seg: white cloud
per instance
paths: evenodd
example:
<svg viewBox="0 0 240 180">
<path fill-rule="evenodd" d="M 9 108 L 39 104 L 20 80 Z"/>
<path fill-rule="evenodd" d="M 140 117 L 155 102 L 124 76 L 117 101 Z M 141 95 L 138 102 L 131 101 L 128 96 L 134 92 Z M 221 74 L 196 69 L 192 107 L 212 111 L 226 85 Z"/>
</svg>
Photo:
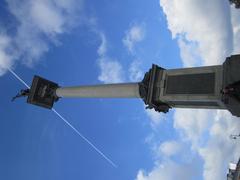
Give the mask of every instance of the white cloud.
<svg viewBox="0 0 240 180">
<path fill-rule="evenodd" d="M 205 180 L 218 179 L 225 179 L 226 174 L 227 172 L 228 164 L 232 161 L 236 162 L 240 155 L 240 143 L 232 141 L 229 137 L 231 134 L 235 134 L 239 132 L 240 127 L 240 123 L 238 118 L 234 117 L 227 111 L 219 111 L 193 110 L 189 110 L 176 110 L 174 121 L 175 128 L 180 131 L 183 135 L 184 141 L 189 141 L 192 146 L 192 150 L 202 157 L 204 163 L 203 176 Z"/>
<path fill-rule="evenodd" d="M 190 109 L 176 109 L 175 113 L 174 114 L 174 128 L 177 130 L 181 133 L 182 133 L 182 138 L 186 138 L 184 139 L 192 142 L 194 148 L 198 147 L 204 141 L 203 136 L 212 124 L 213 123 L 214 111 L 210 110 Z"/>
<path fill-rule="evenodd" d="M 101 39 L 101 43 L 97 51 L 99 56 L 105 56 L 105 55 L 107 51 L 107 43 L 105 35 L 103 33 L 99 33 L 100 39 Z"/>
<path fill-rule="evenodd" d="M 144 76 L 144 72 L 141 69 L 141 62 L 139 60 L 135 60 L 130 64 L 129 71 L 129 77 L 130 81 L 134 82 L 138 82 L 142 80 Z"/>
<path fill-rule="evenodd" d="M 151 121 L 151 124 L 153 128 L 159 124 L 164 118 L 164 115 L 161 113 L 157 112 L 153 109 L 145 109 L 146 114 L 147 114 Z"/>
<path fill-rule="evenodd" d="M 197 42 L 199 54 L 202 60 L 205 65 L 219 64 L 221 62 L 225 60 L 226 56 L 230 55 L 233 49 L 233 34 L 232 29 L 230 7 L 228 2 L 224 0 L 214 0 L 210 1 L 204 0 L 200 1 L 194 0 L 185 0 L 181 1 L 175 0 L 171 1 L 165 0 L 161 0 L 160 3 L 166 16 L 168 23 L 168 27 L 172 33 L 173 38 L 181 37 L 190 42 Z"/>
<path fill-rule="evenodd" d="M 231 7 L 231 18 L 232 16 L 231 20 L 233 28 L 234 45 L 233 55 L 234 54 L 240 53 L 240 42 L 239 44 L 240 40 L 240 13 L 239 9 L 237 9 L 233 7 Z"/>
<path fill-rule="evenodd" d="M 175 141 L 167 141 L 163 143 L 159 146 L 159 152 L 158 150 L 159 156 L 163 155 L 169 157 L 173 156 L 177 154 L 181 151 L 182 148 L 180 143 Z"/>
<path fill-rule="evenodd" d="M 132 26 L 131 26 L 129 30 L 126 31 L 125 36 L 122 41 L 123 41 L 123 43 L 131 53 L 133 53 L 134 47 L 136 44 L 137 43 L 141 42 L 141 40 L 142 42 L 145 36 L 145 26 L 143 25 L 136 24 Z"/>
<path fill-rule="evenodd" d="M 136 180 L 173 180 L 177 179 L 182 180 L 191 180 L 195 178 L 196 172 L 194 168 L 195 166 L 195 164 L 179 164 L 170 160 L 168 160 L 163 163 L 159 164 L 158 163 L 150 173 L 146 173 L 142 170 L 141 170 L 138 172 Z"/>
<path fill-rule="evenodd" d="M 47 3 L 43 1 L 35 1 L 32 5 L 30 13 L 32 17 L 33 20 L 38 28 L 44 30 L 42 31 L 49 34 L 54 33 L 61 33 L 63 28 L 64 20 L 56 9 L 48 2 Z"/>
<path fill-rule="evenodd" d="M 11 43 L 11 39 L 5 34 L 1 33 L 3 34 L 0 34 L 0 77 L 6 70 L 6 69 L 12 65 L 12 60 L 11 62 L 12 57 L 7 52 L 10 47 Z"/>
<path fill-rule="evenodd" d="M 183 62 L 184 67 L 190 67 L 199 66 L 201 63 L 201 57 L 199 57 L 198 47 L 197 43 L 191 42 L 186 42 L 183 38 L 179 38 L 178 41 L 179 46 L 180 50 L 180 55 Z"/>
<path fill-rule="evenodd" d="M 98 51 L 99 58 L 97 61 L 98 64 L 100 69 L 100 73 L 98 77 L 98 80 L 103 82 L 106 83 L 116 83 L 123 82 L 123 71 L 122 66 L 119 62 L 119 61 L 108 57 L 107 54 L 107 41 L 105 36 L 102 32 L 95 30 L 95 34 L 96 33 L 99 35 L 101 42 L 99 47 L 98 48 L 97 53 Z"/>
<path fill-rule="evenodd" d="M 203 158 L 204 162 L 204 171 L 203 175 L 205 180 L 218 179 L 225 179 L 228 166 L 229 162 L 237 162 L 240 155 L 240 142 L 234 141 L 229 138 L 229 135 L 239 133 L 240 126 L 239 118 L 233 117 L 229 112 L 225 111 L 218 111 L 214 118 L 214 124 L 210 129 L 209 136 L 210 136 L 207 142 L 207 145 L 199 149 L 199 155 Z"/>
<path fill-rule="evenodd" d="M 123 78 L 122 67 L 120 63 L 116 60 L 114 60 L 106 58 L 102 58 L 98 60 L 98 62 L 100 70 L 100 75 L 98 77 L 99 80 L 105 83 L 116 83 L 123 82 Z"/>
<path fill-rule="evenodd" d="M 222 63 L 226 57 L 233 53 L 240 53 L 240 12 L 229 6 L 229 1 L 219 0 L 211 0 L 213 1 L 204 0 L 200 1 L 196 0 L 181 0 L 183 1 L 174 0 L 170 1 L 166 0 L 160 0 L 160 4 L 166 16 L 169 29 L 172 33 L 173 38 L 177 39 L 183 64 L 185 66 L 213 65 Z M 190 144 L 190 150 L 195 156 L 199 156 L 203 161 L 203 169 L 202 173 L 203 179 L 208 180 L 217 179 L 222 180 L 226 178 L 228 163 L 237 161 L 240 155 L 240 146 L 239 142 L 234 142 L 230 140 L 229 135 L 239 133 L 240 125 L 239 119 L 235 118 L 228 111 L 200 110 L 176 109 L 174 116 L 174 127 L 182 138 L 181 143 Z M 139 171 L 137 179 L 142 180 L 175 179 L 176 176 L 179 179 L 187 179 L 187 177 L 179 178 L 178 170 L 178 166 L 171 166 L 177 170 L 163 171 L 161 167 L 165 165 L 168 159 L 161 161 L 157 158 L 155 167 L 148 173 L 144 175 L 143 171 Z M 180 157 L 182 157 L 181 151 L 175 153 Z M 197 166 L 188 171 L 197 171 Z M 170 155 L 166 154 L 165 158 Z M 184 166 L 184 163 L 179 165 Z"/>
<path fill-rule="evenodd" d="M 75 25 L 80 24 L 75 20 L 78 16 L 79 11 L 82 7 L 82 0 L 77 1 L 75 0 L 28 0 L 20 1 L 10 0 L 6 0 L 7 2 L 9 13 L 15 17 L 16 21 L 14 29 L 15 29 L 14 33 L 9 33 L 5 27 L 1 27 L 4 33 L 1 34 L 0 51 L 0 70 L 2 75 L 7 69 L 13 66 L 16 61 L 20 61 L 26 65 L 31 66 L 35 64 L 40 58 L 43 54 L 49 50 L 49 43 L 57 43 L 57 36 L 62 34 L 68 31 Z M 9 39 L 3 43 L 4 39 Z"/>
</svg>

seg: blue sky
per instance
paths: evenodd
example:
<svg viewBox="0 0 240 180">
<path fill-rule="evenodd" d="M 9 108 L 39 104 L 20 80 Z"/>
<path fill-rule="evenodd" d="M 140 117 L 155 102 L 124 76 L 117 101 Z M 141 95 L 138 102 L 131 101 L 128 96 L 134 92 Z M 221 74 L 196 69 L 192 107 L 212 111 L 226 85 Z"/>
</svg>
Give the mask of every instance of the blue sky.
<svg viewBox="0 0 240 180">
<path fill-rule="evenodd" d="M 167 69 L 173 68 L 220 64 L 224 61 L 226 56 L 240 52 L 240 12 L 229 6 L 228 2 L 224 0 L 182 1 L 155 0 L 151 1 L 141 0 L 122 1 L 116 0 L 111 1 L 55 0 L 25 0 L 21 2 L 14 0 L 8 0 L 0 2 L 0 86 L 0 116 L 0 179 L 14 180 L 50 179 L 131 180 L 171 180 L 177 177 L 188 180 L 193 179 L 225 179 L 229 162 L 236 162 L 240 155 L 240 143 L 229 140 L 229 135 L 239 133 L 240 126 L 239 119 L 232 117 L 227 111 L 205 110 L 172 110 L 167 114 L 161 114 L 145 110 L 142 100 L 138 99 L 62 99 L 54 105 L 58 112 L 63 116 L 119 167 L 115 168 L 110 164 L 70 128 L 57 116 L 52 111 L 29 105 L 25 103 L 26 99 L 19 99 L 12 103 L 11 98 L 21 89 L 25 87 L 6 69 L 10 68 L 30 85 L 34 74 L 39 75 L 56 82 L 63 86 L 140 81 L 153 62 Z"/>
</svg>

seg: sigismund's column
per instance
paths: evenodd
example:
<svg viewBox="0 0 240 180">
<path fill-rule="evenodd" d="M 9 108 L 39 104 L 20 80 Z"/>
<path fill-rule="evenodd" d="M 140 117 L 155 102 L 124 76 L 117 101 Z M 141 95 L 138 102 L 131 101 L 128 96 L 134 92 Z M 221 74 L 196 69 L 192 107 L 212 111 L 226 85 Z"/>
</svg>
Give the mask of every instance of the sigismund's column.
<svg viewBox="0 0 240 180">
<path fill-rule="evenodd" d="M 227 58 L 223 65 L 188 68 L 173 69 L 167 70 L 153 64 L 151 69 L 145 75 L 141 82 L 131 83 L 106 84 L 98 85 L 79 86 L 67 87 L 61 87 L 55 83 L 38 76 L 34 76 L 27 100 L 28 103 L 51 109 L 54 103 L 60 98 L 66 98 L 70 97 L 81 98 L 142 98 L 147 108 L 160 112 L 168 112 L 170 108 L 183 108 L 218 109 L 226 109 L 236 116 L 240 116 L 240 55 L 234 55 Z"/>
</svg>

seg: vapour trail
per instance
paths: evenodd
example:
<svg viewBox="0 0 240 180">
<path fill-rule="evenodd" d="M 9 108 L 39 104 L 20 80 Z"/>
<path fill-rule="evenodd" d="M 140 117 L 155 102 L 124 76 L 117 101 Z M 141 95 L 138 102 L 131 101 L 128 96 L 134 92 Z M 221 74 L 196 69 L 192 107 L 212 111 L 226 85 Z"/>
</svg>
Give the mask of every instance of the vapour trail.
<svg viewBox="0 0 240 180">
<path fill-rule="evenodd" d="M 30 86 L 15 73 L 15 72 L 8 68 L 8 69 L 18 80 L 28 88 L 30 89 Z"/>
<path fill-rule="evenodd" d="M 63 120 L 63 123 L 64 121 L 66 125 L 67 125 L 73 130 L 87 143 L 99 154 L 109 163 L 114 167 L 117 168 L 117 165 L 111 160 L 102 152 L 89 140 L 83 135 L 70 123 L 60 114 L 53 108 L 52 109 L 52 110 L 59 118 Z M 16 79 L 17 79 L 24 85 L 28 88 L 30 88 L 30 87 L 23 79 L 18 76 L 15 72 L 8 68 L 9 71 L 13 74 Z"/>
<path fill-rule="evenodd" d="M 111 160 L 103 153 L 92 143 L 73 126 L 61 115 L 53 108 L 52 107 L 52 111 L 58 116 L 71 128 L 86 142 L 98 153 L 106 160 L 114 167 L 117 168 L 117 165 Z"/>
</svg>

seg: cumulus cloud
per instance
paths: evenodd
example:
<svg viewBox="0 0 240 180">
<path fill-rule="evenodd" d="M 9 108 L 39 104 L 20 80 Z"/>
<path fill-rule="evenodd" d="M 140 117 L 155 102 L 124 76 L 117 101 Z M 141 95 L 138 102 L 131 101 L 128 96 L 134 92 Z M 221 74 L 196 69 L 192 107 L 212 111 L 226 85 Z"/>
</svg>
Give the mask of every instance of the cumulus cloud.
<svg viewBox="0 0 240 180">
<path fill-rule="evenodd" d="M 129 71 L 129 77 L 130 81 L 134 82 L 138 82 L 142 80 L 144 75 L 144 73 L 141 69 L 141 61 L 137 60 L 135 60 L 130 64 Z"/>
<path fill-rule="evenodd" d="M 173 156 L 177 154 L 181 151 L 182 147 L 182 146 L 179 142 L 175 141 L 167 141 L 165 142 L 160 145 L 158 150 L 159 150 L 158 152 L 159 156 L 163 155 L 169 157 Z"/>
<path fill-rule="evenodd" d="M 197 42 L 198 46 L 199 55 L 201 56 L 202 62 L 206 65 L 218 64 L 220 62 L 224 61 L 226 56 L 230 55 L 233 49 L 233 36 L 231 20 L 231 14 L 230 9 L 229 2 L 222 0 L 218 0 L 206 1 L 208 0 L 198 1 L 185 0 L 181 1 L 173 0 L 174 1 L 161 0 L 160 3 L 166 16 L 168 23 L 168 27 L 172 33 L 173 38 L 176 38 L 180 37 L 184 39 L 189 42 Z"/>
<path fill-rule="evenodd" d="M 218 111 L 214 117 L 214 122 L 209 131 L 209 138 L 205 147 L 200 148 L 198 152 L 203 159 L 205 163 L 204 164 L 204 171 L 203 175 L 205 180 L 216 179 L 225 179 L 228 165 L 231 161 L 236 163 L 240 155 L 240 142 L 235 142 L 228 137 L 232 134 L 238 133 L 240 128 L 239 118 L 233 117 L 229 112 L 225 111 Z"/>
<path fill-rule="evenodd" d="M 214 0 L 210 1 L 204 0 L 200 1 L 194 0 L 185 0 L 181 1 L 175 0 L 170 1 L 166 0 L 160 0 L 160 4 L 166 16 L 168 27 L 172 34 L 172 37 L 177 40 L 180 50 L 180 54 L 184 67 L 204 65 L 210 65 L 221 64 L 225 58 L 233 53 L 240 53 L 240 12 L 229 6 L 229 1 L 219 0 Z M 180 135 L 182 143 L 186 144 L 190 143 L 190 151 L 203 160 L 203 169 L 202 173 L 203 179 L 208 180 L 217 179 L 221 180 L 226 179 L 226 175 L 229 162 L 236 162 L 240 155 L 240 143 L 229 140 L 229 135 L 239 133 L 240 123 L 238 119 L 233 117 L 228 111 L 200 110 L 176 109 L 174 116 L 174 128 Z M 162 171 L 161 167 L 165 165 L 168 160 L 160 161 L 159 159 L 155 161 L 157 165 L 148 173 L 144 174 L 142 170 L 139 171 L 137 179 L 140 180 L 176 179 L 173 177 L 178 177 L 178 173 L 174 170 L 170 172 Z M 178 167 L 174 165 L 174 168 L 178 171 Z M 158 176 L 163 173 L 165 177 Z M 196 166 L 191 170 L 197 170 Z M 181 152 L 176 154 L 182 156 Z M 178 178 L 180 179 L 188 179 L 187 178 Z M 169 156 L 166 153 L 165 157 Z"/>
<path fill-rule="evenodd" d="M 106 83 L 116 83 L 123 82 L 123 71 L 122 66 L 118 60 L 114 60 L 113 58 L 109 58 L 107 55 L 107 41 L 105 36 L 104 33 L 103 33 L 99 31 L 95 31 L 99 36 L 101 41 L 100 46 L 99 46 L 97 51 L 99 56 L 99 58 L 97 61 L 98 64 L 100 69 L 100 73 L 98 77 L 98 80 L 103 82 Z"/>
<path fill-rule="evenodd" d="M 179 164 L 173 161 L 169 160 L 168 160 L 163 163 L 159 164 L 158 163 L 150 173 L 146 173 L 142 170 L 141 170 L 138 172 L 136 180 L 173 180 L 177 179 L 186 180 L 190 180 L 194 179 L 195 176 L 196 178 L 196 173 L 197 173 L 194 168 L 195 166 L 195 164 Z"/>
<path fill-rule="evenodd" d="M 197 43 L 191 42 L 187 42 L 189 41 L 184 40 L 184 38 L 180 38 L 178 39 L 178 43 L 180 50 L 180 55 L 183 62 L 184 67 L 190 67 L 199 66 L 201 63 L 201 57 L 199 55 L 199 51 Z"/>
<path fill-rule="evenodd" d="M 240 38 L 240 13 L 239 9 L 237 9 L 233 7 L 231 7 L 231 18 L 232 16 L 231 20 L 233 28 L 234 45 L 233 55 L 234 54 L 240 53 L 240 42 L 239 44 Z"/>
<path fill-rule="evenodd" d="M 99 32 L 100 39 L 101 41 L 100 46 L 99 46 L 97 51 L 98 55 L 102 57 L 103 55 L 104 57 L 107 51 L 107 43 L 106 38 L 104 34 Z"/>
<path fill-rule="evenodd" d="M 3 73 L 7 70 L 6 69 L 12 66 L 12 58 L 10 54 L 8 54 L 8 51 L 11 45 L 11 38 L 6 35 L 7 34 L 1 34 L 0 32 L 0 75 L 5 74 Z"/>
<path fill-rule="evenodd" d="M 123 82 L 123 75 L 122 71 L 123 71 L 121 64 L 116 60 L 109 59 L 105 58 L 102 58 L 98 60 L 98 62 L 100 70 L 101 71 L 99 76 L 98 77 L 99 81 L 101 81 L 105 83 L 116 83 Z"/>
<path fill-rule="evenodd" d="M 164 115 L 159 113 L 160 112 L 157 112 L 153 109 L 145 109 L 145 111 L 147 115 L 150 119 L 151 120 L 151 124 L 153 128 L 160 124 L 160 122 L 164 119 Z"/>
<path fill-rule="evenodd" d="M 177 110 L 175 114 L 175 128 L 184 133 L 183 137 L 185 137 L 192 145 L 192 150 L 196 152 L 204 161 L 204 166 L 203 176 L 205 180 L 218 179 L 225 179 L 226 174 L 228 166 L 228 164 L 232 161 L 236 163 L 240 155 L 240 143 L 232 141 L 229 137 L 232 134 L 238 133 L 240 128 L 240 124 L 238 118 L 234 117 L 227 111 L 215 111 L 187 110 Z M 183 118 L 183 114 L 185 114 Z"/>
<path fill-rule="evenodd" d="M 178 122 L 178 130 L 184 133 L 183 138 L 180 142 L 174 141 L 167 141 L 160 144 L 155 150 L 155 155 L 157 158 L 155 162 L 155 166 L 151 171 L 147 173 L 142 170 L 139 170 L 136 180 L 152 180 L 167 179 L 172 180 L 178 177 L 178 179 L 194 179 L 195 176 L 199 178 L 202 176 L 204 180 L 208 180 L 217 179 L 222 180 L 226 179 L 226 175 L 229 163 L 232 162 L 236 163 L 238 161 L 240 149 L 240 142 L 231 140 L 228 136 L 239 133 L 240 126 L 239 119 L 233 116 L 227 111 L 210 112 L 210 115 L 205 111 L 202 116 L 201 112 L 193 112 L 189 118 L 186 114 L 188 110 L 184 110 L 181 112 L 186 118 L 185 122 L 182 118 Z M 202 161 L 196 160 L 194 156 L 199 156 L 203 161 L 203 171 L 201 175 L 200 173 L 199 163 Z M 183 161 L 177 162 L 170 158 L 174 156 L 184 160 Z M 193 148 L 187 150 L 189 141 Z M 186 155 L 190 150 L 190 160 Z M 187 172 L 192 172 L 191 176 L 186 176 Z M 213 125 L 205 125 L 204 122 L 209 124 L 208 120 Z M 182 175 L 179 171 L 184 172 Z M 196 119 L 197 116 L 200 119 Z M 187 165 L 188 169 L 185 169 Z M 189 119 L 190 117 L 194 120 Z M 196 124 L 193 123 L 195 120 Z M 192 115 L 196 113 L 196 115 Z"/>
<path fill-rule="evenodd" d="M 131 26 L 129 30 L 126 31 L 125 36 L 122 41 L 123 41 L 123 43 L 127 48 L 129 51 L 129 52 L 133 53 L 135 44 L 140 42 L 144 39 L 145 35 L 145 29 L 144 25 L 136 24 L 135 24 Z"/>
<path fill-rule="evenodd" d="M 197 148 L 204 141 L 203 136 L 212 124 L 213 122 L 215 112 L 211 110 L 187 109 L 177 109 L 174 114 L 174 128 L 179 131 L 184 139 L 192 142 L 193 148 Z"/>
<path fill-rule="evenodd" d="M 12 67 L 16 61 L 20 61 L 26 65 L 31 66 L 35 64 L 40 58 L 43 54 L 49 50 L 49 44 L 52 43 L 56 44 L 58 35 L 60 35 L 68 31 L 73 27 L 78 24 L 76 20 L 80 11 L 82 7 L 82 0 L 37 0 L 26 0 L 22 1 L 10 0 L 6 0 L 8 7 L 8 12 L 15 18 L 16 22 L 14 22 L 14 31 L 9 32 L 5 27 L 1 27 L 1 31 L 5 33 L 0 33 L 0 73 L 3 74 L 7 69 Z"/>
</svg>

